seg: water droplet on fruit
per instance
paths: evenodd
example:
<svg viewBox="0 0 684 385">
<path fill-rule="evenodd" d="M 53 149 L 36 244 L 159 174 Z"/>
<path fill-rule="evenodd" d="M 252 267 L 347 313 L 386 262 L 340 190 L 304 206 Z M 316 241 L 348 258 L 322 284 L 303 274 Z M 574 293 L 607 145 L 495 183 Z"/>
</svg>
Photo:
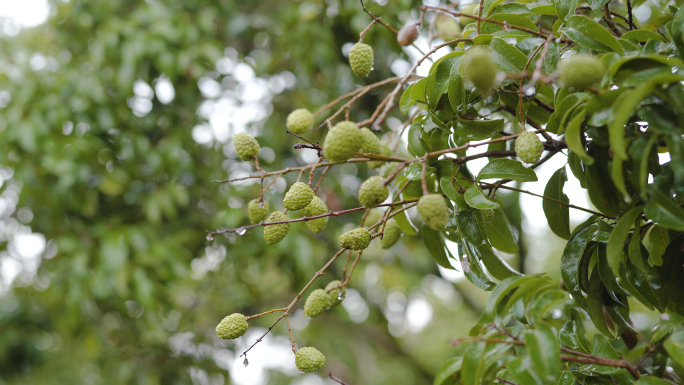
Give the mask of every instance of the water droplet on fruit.
<svg viewBox="0 0 684 385">
<path fill-rule="evenodd" d="M 246 356 L 243 362 L 243 363 L 246 368 L 249 364 L 249 361 L 248 360 Z"/>
<path fill-rule="evenodd" d="M 238 228 L 236 231 L 237 234 L 241 236 L 245 234 L 247 230 L 243 227 L 242 228 Z"/>
</svg>

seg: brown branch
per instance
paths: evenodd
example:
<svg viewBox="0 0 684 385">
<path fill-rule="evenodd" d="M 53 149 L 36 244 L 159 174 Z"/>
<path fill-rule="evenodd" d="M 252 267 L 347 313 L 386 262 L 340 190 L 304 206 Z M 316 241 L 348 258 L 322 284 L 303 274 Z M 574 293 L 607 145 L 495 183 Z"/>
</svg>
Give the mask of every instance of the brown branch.
<svg viewBox="0 0 684 385">
<path fill-rule="evenodd" d="M 391 31 L 395 34 L 399 33 L 398 32 L 398 31 L 393 28 L 388 24 L 384 22 L 379 18 L 372 14 L 366 7 L 363 1 L 364 0 L 360 0 L 360 2 L 364 11 L 376 22 L 382 25 Z"/>
<path fill-rule="evenodd" d="M 478 10 L 478 14 L 476 26 L 477 35 L 480 35 L 481 33 L 481 25 L 483 8 L 484 0 L 479 0 Z"/>
<path fill-rule="evenodd" d="M 283 308 L 278 308 L 280 309 L 274 309 L 261 313 L 246 317 L 246 320 L 249 321 L 249 320 L 257 318 L 261 316 L 271 314 L 275 312 L 281 311 L 285 311 L 287 309 Z"/>
<path fill-rule="evenodd" d="M 329 377 L 334 381 L 342 385 L 348 385 L 348 384 L 339 379 L 334 376 L 333 376 L 331 372 L 329 372 Z"/>
<path fill-rule="evenodd" d="M 622 36 L 622 34 L 618 28 L 617 28 L 614 23 L 607 3 L 604 7 L 604 19 L 613 32 L 618 38 Z"/>
</svg>

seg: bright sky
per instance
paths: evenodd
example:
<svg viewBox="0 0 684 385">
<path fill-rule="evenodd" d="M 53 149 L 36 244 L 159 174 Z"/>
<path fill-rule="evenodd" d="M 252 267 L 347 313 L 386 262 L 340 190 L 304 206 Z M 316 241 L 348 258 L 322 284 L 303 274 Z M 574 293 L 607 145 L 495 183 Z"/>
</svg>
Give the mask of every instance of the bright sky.
<svg viewBox="0 0 684 385">
<path fill-rule="evenodd" d="M 45 21 L 48 15 L 48 5 L 47 0 L 0 0 L 0 18 L 7 17 L 17 21 L 22 27 L 30 27 L 35 26 Z"/>
</svg>

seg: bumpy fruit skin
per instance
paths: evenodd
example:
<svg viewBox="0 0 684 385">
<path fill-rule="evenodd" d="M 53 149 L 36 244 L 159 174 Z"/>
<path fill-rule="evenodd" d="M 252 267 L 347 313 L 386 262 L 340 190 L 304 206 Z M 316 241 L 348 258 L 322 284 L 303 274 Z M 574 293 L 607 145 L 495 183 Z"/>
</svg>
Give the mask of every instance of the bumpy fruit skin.
<svg viewBox="0 0 684 385">
<path fill-rule="evenodd" d="M 324 140 L 324 155 L 329 162 L 338 162 L 347 160 L 354 156 L 361 148 L 364 141 L 364 137 L 361 131 L 355 123 L 345 121 L 337 124 L 329 131 Z"/>
<path fill-rule="evenodd" d="M 445 199 L 439 194 L 429 194 L 421 197 L 418 202 L 417 209 L 426 224 L 431 228 L 436 230 L 440 230 L 445 228 L 448 220 L 449 210 Z"/>
<path fill-rule="evenodd" d="M 566 59 L 562 60 L 559 66 L 559 79 L 566 87 L 570 87 L 578 89 L 585 89 L 598 82 L 602 79 L 606 72 L 606 68 L 601 60 L 594 56 L 589 54 L 576 54 Z"/>
<path fill-rule="evenodd" d="M 364 224 L 366 228 L 370 227 L 375 224 L 380 220 L 382 216 L 382 212 L 378 209 L 374 209 L 376 210 L 371 210 L 366 217 Z"/>
<path fill-rule="evenodd" d="M 295 356 L 295 363 L 298 369 L 303 372 L 313 372 L 321 368 L 325 363 L 325 356 L 319 351 L 315 348 L 311 347 L 303 347 L 298 350 Z"/>
<path fill-rule="evenodd" d="M 307 298 L 304 307 L 304 316 L 309 317 L 315 317 L 321 314 L 331 306 L 330 297 L 326 291 L 322 289 L 315 289 Z"/>
<path fill-rule="evenodd" d="M 381 150 L 381 145 L 379 140 L 375 134 L 368 128 L 365 127 L 360 129 L 361 133 L 363 136 L 363 143 L 361 147 L 361 152 L 378 154 Z"/>
<path fill-rule="evenodd" d="M 339 237 L 339 241 L 340 247 L 353 250 L 364 250 L 369 246 L 371 239 L 370 233 L 364 228 L 357 228 L 347 232 L 343 234 Z"/>
<path fill-rule="evenodd" d="M 388 144 L 385 142 L 380 142 L 380 151 L 377 153 L 384 156 L 388 156 L 388 157 L 392 155 L 392 151 Z M 387 162 L 381 160 L 377 160 L 375 161 L 371 161 L 367 162 L 368 167 L 373 168 L 378 168 L 382 166 L 382 165 Z"/>
<path fill-rule="evenodd" d="M 340 297 L 343 297 L 345 293 L 343 286 L 339 288 L 331 291 L 327 293 L 330 299 L 330 308 L 338 306 L 342 301 L 344 299 L 340 299 Z M 334 280 L 327 284 L 325 288 L 325 292 L 341 284 L 341 280 Z"/>
<path fill-rule="evenodd" d="M 290 223 L 283 223 L 274 225 L 266 226 L 264 230 L 264 238 L 267 244 L 275 244 L 283 240 L 287 234 L 290 227 Z M 266 220 L 267 223 L 285 221 L 290 219 L 283 213 L 279 211 L 275 211 L 269 215 L 269 216 Z"/>
<path fill-rule="evenodd" d="M 486 91 L 492 88 L 496 83 L 496 78 L 498 71 L 498 66 L 494 60 L 490 51 L 480 47 L 469 50 L 464 57 L 464 78 L 472 83 L 479 90 Z"/>
<path fill-rule="evenodd" d="M 358 198 L 363 207 L 372 208 L 377 206 L 387 199 L 389 195 L 389 190 L 384 184 L 384 178 L 377 176 L 373 176 L 362 183 L 358 193 Z"/>
<path fill-rule="evenodd" d="M 300 210 L 300 213 L 305 217 L 309 217 L 316 216 L 328 213 L 329 211 L 327 206 L 318 196 L 314 196 L 310 204 L 306 207 Z M 324 230 L 328 221 L 328 217 L 319 218 L 307 221 L 306 224 L 307 228 L 314 233 L 319 233 Z"/>
<path fill-rule="evenodd" d="M 416 40 L 418 38 L 419 32 L 416 25 L 412 23 L 413 24 L 407 24 L 402 27 L 398 32 L 397 37 L 397 42 L 402 46 L 407 46 L 413 44 Z"/>
<path fill-rule="evenodd" d="M 478 2 L 466 5 L 461 8 L 460 13 L 475 16 L 478 14 L 479 9 L 478 8 L 479 4 Z M 477 20 L 469 17 L 461 16 L 460 21 L 461 26 L 464 27 L 468 24 L 477 22 Z"/>
<path fill-rule="evenodd" d="M 384 250 L 389 248 L 398 242 L 401 236 L 402 232 L 397 223 L 393 218 L 387 221 L 381 242 L 381 246 Z"/>
<path fill-rule="evenodd" d="M 445 41 L 448 41 L 456 39 L 460 37 L 462 32 L 461 27 L 456 19 L 449 15 L 440 13 L 437 16 L 435 23 L 435 29 L 439 38 Z"/>
<path fill-rule="evenodd" d="M 217 326 L 216 329 L 216 333 L 219 338 L 224 339 L 235 339 L 245 334 L 248 328 L 248 324 L 244 315 L 239 313 L 234 313 L 224 318 Z"/>
<path fill-rule="evenodd" d="M 298 211 L 304 208 L 309 205 L 314 196 L 312 189 L 307 184 L 300 182 L 295 182 L 290 188 L 286 194 L 283 201 L 284 207 L 290 210 L 294 211 Z"/>
<path fill-rule="evenodd" d="M 301 134 L 313 128 L 314 118 L 311 112 L 304 108 L 300 108 L 293 111 L 289 114 L 286 120 L 286 126 L 289 131 L 295 134 Z"/>
<path fill-rule="evenodd" d="M 257 156 L 260 150 L 260 146 L 256 139 L 250 135 L 246 133 L 239 133 L 233 136 L 233 141 L 236 152 L 239 158 L 244 161 L 252 160 L 256 156 Z"/>
<path fill-rule="evenodd" d="M 352 47 L 349 53 L 349 60 L 350 66 L 355 75 L 360 77 L 364 77 L 368 76 L 373 66 L 374 54 L 372 47 L 364 43 L 359 42 Z"/>
<path fill-rule="evenodd" d="M 269 211 L 269 206 L 267 202 L 263 202 L 263 206 L 262 208 L 258 199 L 254 199 L 248 202 L 248 215 L 251 223 L 254 224 L 262 222 L 263 220 L 267 218 Z"/>
<path fill-rule="evenodd" d="M 484 209 L 480 211 L 485 225 L 486 226 L 488 227 L 492 222 L 494 217 L 494 210 L 490 209 Z"/>
<path fill-rule="evenodd" d="M 525 131 L 519 135 L 515 142 L 515 148 L 516 154 L 524 163 L 534 163 L 539 160 L 543 151 L 543 144 L 535 133 Z"/>
</svg>

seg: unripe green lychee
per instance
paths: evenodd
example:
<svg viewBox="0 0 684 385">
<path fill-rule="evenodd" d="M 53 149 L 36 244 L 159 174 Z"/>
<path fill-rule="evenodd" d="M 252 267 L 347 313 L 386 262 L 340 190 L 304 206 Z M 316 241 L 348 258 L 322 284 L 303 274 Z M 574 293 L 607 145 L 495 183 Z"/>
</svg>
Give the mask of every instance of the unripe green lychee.
<svg viewBox="0 0 684 385">
<path fill-rule="evenodd" d="M 296 211 L 300 210 L 304 208 L 309 205 L 314 196 L 314 194 L 310 186 L 302 182 L 295 182 L 290 188 L 286 194 L 283 200 L 284 207 L 289 210 Z"/>
<path fill-rule="evenodd" d="M 248 202 L 248 215 L 251 223 L 254 224 L 261 222 L 267 218 L 269 211 L 269 207 L 268 203 L 264 201 L 260 203 L 258 199 L 254 199 Z M 263 207 L 261 206 L 263 202 Z"/>
<path fill-rule="evenodd" d="M 322 289 L 317 289 L 310 293 L 306 300 L 304 307 L 304 316 L 309 317 L 315 317 L 321 314 L 331 306 L 330 297 L 326 291 Z"/>
<path fill-rule="evenodd" d="M 498 71 L 498 65 L 494 60 L 490 51 L 484 48 L 479 47 L 469 50 L 464 57 L 464 78 L 472 83 L 478 90 L 487 91 L 496 85 L 496 78 Z"/>
<path fill-rule="evenodd" d="M 324 366 L 325 362 L 325 356 L 319 351 L 315 348 L 311 347 L 304 347 L 299 349 L 295 355 L 295 363 L 298 369 L 303 372 L 313 372 L 319 369 Z"/>
<path fill-rule="evenodd" d="M 435 29 L 439 38 L 445 41 L 448 41 L 456 39 L 460 37 L 462 32 L 461 27 L 458 21 L 450 15 L 439 13 L 435 22 Z"/>
<path fill-rule="evenodd" d="M 543 151 L 543 144 L 535 133 L 526 131 L 521 133 L 515 141 L 515 148 L 516 154 L 524 163 L 534 163 L 539 160 Z"/>
<path fill-rule="evenodd" d="M 349 53 L 349 60 L 350 66 L 355 75 L 360 77 L 364 77 L 368 76 L 373 66 L 374 54 L 372 47 L 364 43 L 358 42 L 351 49 Z"/>
<path fill-rule="evenodd" d="M 369 129 L 364 127 L 360 129 L 363 139 L 363 143 L 361 147 L 361 152 L 366 153 L 371 153 L 378 154 L 381 150 L 381 146 L 380 141 L 374 133 Z"/>
<path fill-rule="evenodd" d="M 375 224 L 381 219 L 383 215 L 381 211 L 378 209 L 373 209 L 375 210 L 370 210 L 370 211 L 366 217 L 364 224 L 365 227 L 368 228 Z"/>
<path fill-rule="evenodd" d="M 342 301 L 345 294 L 344 286 L 339 288 L 331 291 L 328 294 L 330 298 L 330 306 L 331 308 L 339 305 Z M 340 285 L 342 281 L 338 280 L 334 280 L 327 284 L 325 288 L 326 293 L 331 289 Z"/>
<path fill-rule="evenodd" d="M 397 223 L 393 218 L 387 221 L 381 241 L 381 246 L 384 250 L 389 248 L 398 242 L 401 236 L 402 232 Z"/>
<path fill-rule="evenodd" d="M 559 66 L 559 80 L 567 87 L 571 87 L 577 89 L 585 89 L 600 81 L 606 73 L 606 69 L 602 61 L 593 55 L 587 54 L 576 54 L 566 59 L 562 60 Z"/>
<path fill-rule="evenodd" d="M 397 35 L 397 42 L 402 46 L 407 46 L 413 44 L 417 40 L 419 33 L 418 29 L 415 23 L 405 24 L 398 32 Z"/>
<path fill-rule="evenodd" d="M 343 234 L 339 237 L 339 241 L 340 247 L 347 249 L 356 250 L 364 250 L 369 246 L 371 239 L 370 233 L 364 228 L 360 227 L 349 231 Z"/>
<path fill-rule="evenodd" d="M 384 156 L 388 156 L 388 157 L 392 155 L 392 151 L 388 144 L 385 142 L 381 142 L 380 145 L 380 150 L 379 154 Z M 378 168 L 382 166 L 382 165 L 386 162 L 381 160 L 377 160 L 375 161 L 371 161 L 367 162 L 368 167 L 373 168 Z"/>
<path fill-rule="evenodd" d="M 480 210 L 481 216 L 482 214 L 483 221 L 486 227 L 487 227 L 492 223 L 494 216 L 494 210 L 490 209 L 482 209 L 484 210 Z"/>
<path fill-rule="evenodd" d="M 460 13 L 473 16 L 477 16 L 479 9 L 479 3 L 472 3 L 463 6 L 460 10 Z M 464 27 L 468 24 L 477 22 L 477 20 L 471 17 L 461 16 L 460 21 L 461 26 Z"/>
<path fill-rule="evenodd" d="M 324 140 L 324 155 L 329 162 L 338 162 L 347 160 L 355 155 L 360 149 L 364 141 L 361 131 L 355 123 L 345 121 L 337 124 L 329 131 Z"/>
<path fill-rule="evenodd" d="M 314 196 L 310 204 L 306 207 L 300 210 L 300 212 L 303 216 L 308 217 L 316 216 L 328 213 L 329 211 L 327 206 L 318 196 Z M 309 230 L 315 233 L 319 233 L 324 230 L 328 221 L 328 217 L 323 217 L 315 219 L 306 221 L 306 225 Z"/>
<path fill-rule="evenodd" d="M 260 150 L 260 146 L 256 139 L 250 135 L 246 133 L 239 133 L 233 136 L 233 143 L 237 154 L 240 159 L 244 161 L 252 160 L 256 156 L 257 156 Z"/>
<path fill-rule="evenodd" d="M 384 178 L 377 176 L 373 176 L 363 182 L 359 189 L 358 196 L 359 201 L 364 207 L 371 208 L 376 207 L 387 199 L 389 195 L 389 189 L 384 184 Z"/>
<path fill-rule="evenodd" d="M 286 126 L 289 131 L 293 133 L 298 135 L 304 133 L 309 130 L 313 128 L 314 119 L 313 114 L 304 108 L 300 108 L 293 111 L 288 115 L 286 122 Z"/>
<path fill-rule="evenodd" d="M 448 219 L 449 211 L 445 198 L 438 194 L 429 194 L 421 197 L 418 202 L 417 209 L 426 224 L 431 228 L 437 230 L 445 229 Z"/>
<path fill-rule="evenodd" d="M 216 329 L 216 333 L 219 338 L 224 339 L 235 339 L 245 334 L 248 328 L 248 324 L 244 315 L 239 313 L 234 313 L 224 318 L 217 326 Z"/>
<path fill-rule="evenodd" d="M 267 244 L 275 244 L 283 240 L 287 234 L 290 227 L 290 223 L 281 223 L 283 224 L 270 225 L 265 227 L 264 232 L 264 238 Z M 266 223 L 286 221 L 290 219 L 283 213 L 279 211 L 274 211 L 276 212 L 271 213 L 266 220 Z"/>
</svg>

